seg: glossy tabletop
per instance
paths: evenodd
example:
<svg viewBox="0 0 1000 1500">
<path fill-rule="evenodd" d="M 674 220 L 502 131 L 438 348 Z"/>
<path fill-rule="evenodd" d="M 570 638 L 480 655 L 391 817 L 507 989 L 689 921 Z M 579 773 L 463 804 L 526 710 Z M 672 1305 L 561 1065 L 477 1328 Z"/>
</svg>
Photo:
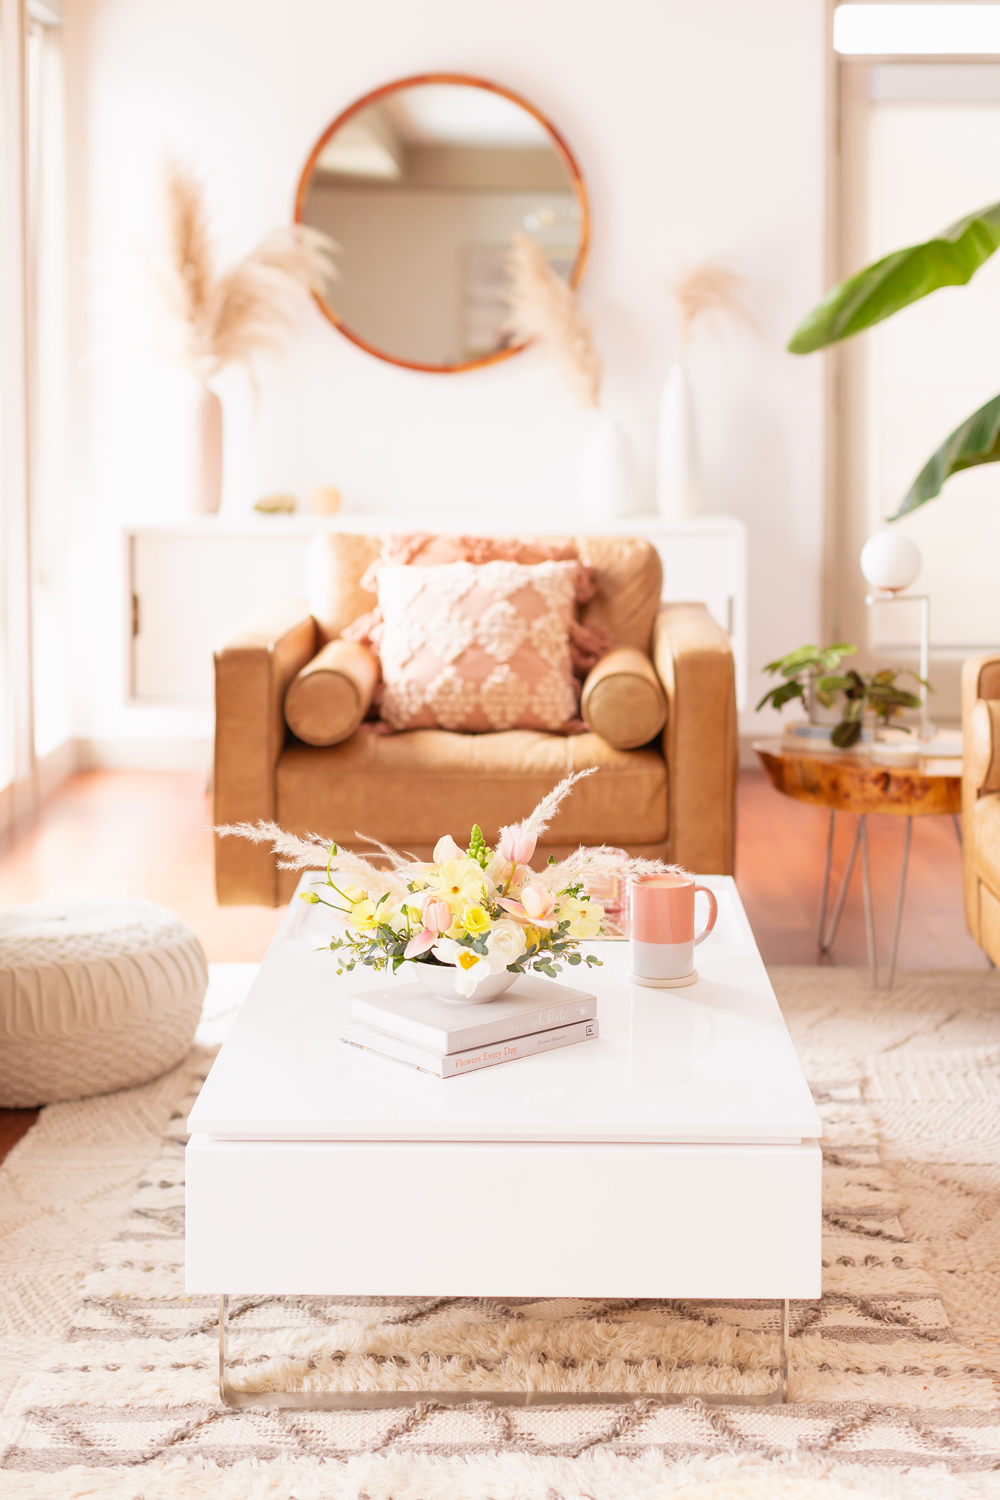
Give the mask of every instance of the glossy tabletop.
<svg viewBox="0 0 1000 1500">
<path fill-rule="evenodd" d="M 565 969 L 567 983 L 596 992 L 600 1038 L 443 1081 L 358 1051 L 338 1040 L 352 994 L 386 986 L 386 975 L 357 971 L 337 977 L 334 954 L 319 946 L 330 933 L 325 910 L 294 901 L 189 1117 L 189 1129 L 221 1140 L 606 1142 L 790 1142 L 821 1135 L 820 1123 L 733 881 L 727 877 L 698 877 L 718 895 L 720 916 L 714 932 L 696 951 L 699 980 L 687 989 L 655 990 L 628 983 L 628 942 L 597 942 L 584 947 L 604 961 L 598 970 Z M 400 984 L 413 982 L 407 964 L 397 977 Z"/>
</svg>

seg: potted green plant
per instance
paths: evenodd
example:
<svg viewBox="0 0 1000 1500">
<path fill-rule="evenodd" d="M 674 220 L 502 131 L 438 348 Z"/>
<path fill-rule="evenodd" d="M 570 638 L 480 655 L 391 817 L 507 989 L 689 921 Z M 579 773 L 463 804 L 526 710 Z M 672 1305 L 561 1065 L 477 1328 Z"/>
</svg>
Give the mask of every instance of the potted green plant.
<svg viewBox="0 0 1000 1500">
<path fill-rule="evenodd" d="M 811 721 L 816 722 L 816 704 L 830 710 L 842 698 L 841 716 L 830 735 L 831 744 L 840 750 L 849 748 L 860 740 L 866 711 L 883 729 L 906 708 L 920 708 L 921 700 L 917 694 L 898 687 L 895 682 L 899 676 L 911 676 L 922 686 L 921 679 L 907 669 L 883 668 L 865 675 L 852 668 L 840 673 L 836 670 L 844 658 L 857 654 L 857 647 L 847 643 L 839 643 L 828 647 L 803 646 L 766 665 L 763 670 L 771 675 L 779 674 L 783 680 L 763 696 L 757 706 L 757 712 L 768 704 L 778 709 L 799 698 L 809 711 Z"/>
</svg>

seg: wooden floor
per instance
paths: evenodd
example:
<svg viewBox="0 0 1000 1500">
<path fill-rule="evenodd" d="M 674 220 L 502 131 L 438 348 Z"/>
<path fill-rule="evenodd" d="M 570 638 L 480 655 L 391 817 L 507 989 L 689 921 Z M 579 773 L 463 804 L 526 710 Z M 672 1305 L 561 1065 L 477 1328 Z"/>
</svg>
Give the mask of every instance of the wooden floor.
<svg viewBox="0 0 1000 1500">
<path fill-rule="evenodd" d="M 253 962 L 262 958 L 281 917 L 280 910 L 257 907 L 221 907 L 215 902 L 212 873 L 211 806 L 198 773 L 98 771 L 73 775 L 34 815 L 0 838 L 0 908 L 46 899 L 110 894 L 146 898 L 174 910 L 195 929 L 211 962 Z M 821 961 L 816 948 L 816 920 L 828 823 L 828 813 L 793 801 L 774 791 L 762 772 L 748 771 L 740 775 L 736 879 L 764 960 L 770 964 L 814 964 Z M 986 968 L 987 960 L 965 930 L 961 896 L 961 857 L 954 826 L 948 817 L 915 820 L 899 961 L 902 969 Z M 869 819 L 874 900 L 879 948 L 884 953 L 890 933 L 904 826 L 902 819 L 881 817 Z M 866 962 L 860 871 L 856 868 L 835 949 L 825 963 L 863 966 Z M 0 1111 L 0 1159 L 33 1122 L 36 1111 Z M 833 890 L 853 837 L 855 819 L 839 815 Z"/>
</svg>

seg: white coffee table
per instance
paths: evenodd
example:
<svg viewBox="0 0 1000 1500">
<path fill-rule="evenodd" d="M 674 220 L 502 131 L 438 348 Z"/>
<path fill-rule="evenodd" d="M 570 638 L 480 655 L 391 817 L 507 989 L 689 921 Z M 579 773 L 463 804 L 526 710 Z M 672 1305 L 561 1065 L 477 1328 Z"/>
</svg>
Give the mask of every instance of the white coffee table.
<svg viewBox="0 0 1000 1500">
<path fill-rule="evenodd" d="M 337 978 L 323 909 L 294 901 L 191 1113 L 187 1165 L 186 1292 L 220 1295 L 220 1385 L 229 1405 L 366 1407 L 469 1400 L 464 1392 L 239 1392 L 230 1385 L 225 1368 L 226 1290 L 269 1295 L 485 1295 L 565 1297 L 778 1299 L 783 1303 L 781 1375 L 774 1392 L 742 1399 L 757 1404 L 785 1399 L 787 1299 L 821 1295 L 821 1125 L 732 879 L 700 876 L 720 900 L 717 929 L 697 950 L 700 980 L 684 990 L 657 991 L 628 984 L 628 944 L 605 941 L 586 946 L 604 961 L 601 969 L 565 971 L 569 983 L 591 985 L 598 995 L 599 1039 L 444 1081 L 348 1048 L 338 1040 L 351 993 L 386 985 L 386 976 L 360 972 Z M 631 1400 L 637 1396 L 523 1391 L 477 1396 L 504 1404 Z"/>
</svg>

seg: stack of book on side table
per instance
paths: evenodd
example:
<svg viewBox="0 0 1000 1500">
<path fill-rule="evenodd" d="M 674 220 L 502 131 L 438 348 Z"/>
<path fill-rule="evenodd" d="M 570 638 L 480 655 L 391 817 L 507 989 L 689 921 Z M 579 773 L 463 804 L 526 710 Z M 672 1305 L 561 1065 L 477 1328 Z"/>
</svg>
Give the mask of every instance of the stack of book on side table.
<svg viewBox="0 0 1000 1500">
<path fill-rule="evenodd" d="M 351 1020 L 342 1027 L 341 1042 L 444 1079 L 598 1037 L 595 995 L 530 975 L 524 975 L 499 999 L 483 1003 L 464 1003 L 437 998 L 419 983 L 390 986 L 351 997 Z"/>
</svg>

